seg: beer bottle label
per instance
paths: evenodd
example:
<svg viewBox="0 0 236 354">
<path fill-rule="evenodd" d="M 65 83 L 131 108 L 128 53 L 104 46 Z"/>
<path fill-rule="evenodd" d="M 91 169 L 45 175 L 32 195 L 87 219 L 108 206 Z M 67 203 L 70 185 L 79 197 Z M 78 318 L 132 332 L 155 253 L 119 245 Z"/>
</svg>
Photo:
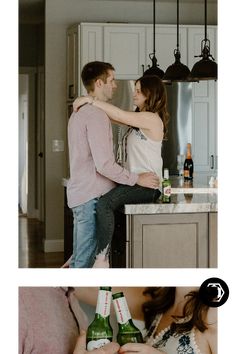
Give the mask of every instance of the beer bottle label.
<svg viewBox="0 0 236 354">
<path fill-rule="evenodd" d="M 101 316 L 105 318 L 109 316 L 110 315 L 111 297 L 111 292 L 106 290 L 100 290 L 96 308 L 96 313 L 101 315 Z"/>
<path fill-rule="evenodd" d="M 89 351 L 93 351 L 91 350 L 97 349 L 104 346 L 106 344 L 110 343 L 110 340 L 106 338 L 101 338 L 103 339 L 93 340 L 89 341 L 87 344 L 87 350 Z"/>
<path fill-rule="evenodd" d="M 172 186 L 168 185 L 163 188 L 163 192 L 164 196 L 170 197 L 171 195 L 171 187 Z"/>
<path fill-rule="evenodd" d="M 190 175 L 190 171 L 188 170 L 184 170 L 184 177 L 188 178 Z"/>
<path fill-rule="evenodd" d="M 130 320 L 131 318 L 131 317 L 127 304 L 125 297 L 120 297 L 122 298 L 113 299 L 114 306 L 117 318 L 117 320 L 119 324 L 123 324 Z"/>
</svg>

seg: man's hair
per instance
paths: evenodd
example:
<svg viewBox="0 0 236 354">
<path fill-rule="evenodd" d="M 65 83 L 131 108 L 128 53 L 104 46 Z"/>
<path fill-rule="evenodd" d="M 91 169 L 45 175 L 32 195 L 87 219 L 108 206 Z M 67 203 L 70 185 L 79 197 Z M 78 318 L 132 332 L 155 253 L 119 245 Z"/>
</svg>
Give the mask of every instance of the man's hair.
<svg viewBox="0 0 236 354">
<path fill-rule="evenodd" d="M 83 68 L 81 75 L 82 80 L 87 92 L 94 91 L 95 83 L 98 79 L 101 79 L 106 84 L 106 80 L 109 75 L 108 71 L 110 70 L 114 71 L 115 70 L 113 66 L 109 63 L 97 61 L 93 61 L 95 62 L 90 62 L 86 64 Z"/>
</svg>

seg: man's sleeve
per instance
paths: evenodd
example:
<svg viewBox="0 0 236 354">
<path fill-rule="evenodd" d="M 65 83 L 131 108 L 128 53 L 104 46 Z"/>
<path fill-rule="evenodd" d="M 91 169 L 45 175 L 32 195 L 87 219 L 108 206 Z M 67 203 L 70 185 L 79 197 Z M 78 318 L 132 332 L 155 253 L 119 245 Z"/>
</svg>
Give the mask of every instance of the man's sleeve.
<svg viewBox="0 0 236 354">
<path fill-rule="evenodd" d="M 20 288 L 19 290 L 19 346 L 18 353 L 21 354 L 29 354 L 31 353 L 33 349 L 32 336 L 32 331 L 31 327 L 28 322 L 28 315 L 27 310 L 24 303 L 24 296 L 23 291 L 22 293 Z"/>
<path fill-rule="evenodd" d="M 119 165 L 115 161 L 115 160 L 111 138 L 111 125 L 109 119 L 106 115 L 102 110 L 98 110 L 93 118 L 90 117 L 88 120 L 87 127 L 88 139 L 91 151 L 96 168 L 99 173 L 104 176 L 111 180 L 120 184 L 133 185 L 137 182 L 138 175 L 130 172 Z"/>
</svg>

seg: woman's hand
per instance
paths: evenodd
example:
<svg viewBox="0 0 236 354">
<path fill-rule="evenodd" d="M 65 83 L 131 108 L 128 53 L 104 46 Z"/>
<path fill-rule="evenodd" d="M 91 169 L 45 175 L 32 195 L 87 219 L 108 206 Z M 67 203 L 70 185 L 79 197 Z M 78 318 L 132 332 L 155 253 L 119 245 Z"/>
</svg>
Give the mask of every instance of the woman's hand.
<svg viewBox="0 0 236 354">
<path fill-rule="evenodd" d="M 86 349 L 86 332 L 82 330 L 78 338 L 75 349 L 74 348 L 73 354 L 114 354 L 118 352 L 120 347 L 118 343 L 112 342 L 107 344 L 100 348 L 92 350 L 93 351 L 88 352 Z"/>
<path fill-rule="evenodd" d="M 92 96 L 90 96 L 86 95 L 88 96 L 83 96 L 76 98 L 74 102 L 73 103 L 73 109 L 76 113 L 78 111 L 80 107 L 87 103 L 93 104 L 92 103 L 94 99 Z"/>
<path fill-rule="evenodd" d="M 164 352 L 154 348 L 151 346 L 146 344 L 136 343 L 128 343 L 120 347 L 119 354 L 167 354 Z"/>
</svg>

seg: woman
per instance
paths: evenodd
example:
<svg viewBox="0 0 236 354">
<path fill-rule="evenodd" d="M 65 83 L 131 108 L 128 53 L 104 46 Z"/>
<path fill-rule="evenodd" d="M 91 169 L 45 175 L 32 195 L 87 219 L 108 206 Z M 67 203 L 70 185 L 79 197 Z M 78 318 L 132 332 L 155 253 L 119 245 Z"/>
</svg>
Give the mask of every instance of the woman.
<svg viewBox="0 0 236 354">
<path fill-rule="evenodd" d="M 130 310 L 132 316 L 134 320 L 144 320 L 147 331 L 144 338 L 145 344 L 137 343 L 128 343 L 120 347 L 119 353 L 148 354 L 217 354 L 217 312 L 216 308 L 210 308 L 203 303 L 200 298 L 198 288 L 180 287 L 156 287 L 143 289 L 129 287 L 127 288 L 112 288 L 113 292 L 119 291 L 123 291 L 126 297 Z M 88 298 L 88 291 L 84 288 L 79 288 L 75 290 L 76 294 L 80 300 L 92 304 L 96 304 L 96 291 L 94 287 L 89 289 L 90 294 Z"/>
<path fill-rule="evenodd" d="M 136 173 L 147 172 L 155 172 L 159 177 L 161 182 L 162 174 L 162 160 L 161 153 L 162 141 L 167 129 L 168 116 L 167 107 L 167 99 L 165 87 L 161 80 L 156 76 L 145 76 L 138 79 L 135 84 L 134 103 L 137 107 L 137 112 L 130 112 L 124 111 L 115 106 L 108 103 L 97 100 L 90 96 L 81 97 L 76 99 L 73 105 L 75 112 L 81 106 L 87 103 L 92 104 L 105 111 L 112 121 L 119 124 L 125 124 L 131 127 L 127 139 L 127 160 L 124 166 L 131 171 Z M 96 227 L 96 231 L 98 243 L 96 260 L 93 267 L 109 267 L 108 259 L 112 238 L 114 231 L 114 212 L 125 204 L 132 204 L 154 202 L 158 199 L 161 193 L 159 189 L 153 189 L 137 186 L 120 185 L 115 188 L 100 198 L 97 204 Z"/>
<path fill-rule="evenodd" d="M 178 288 L 149 288 L 144 292 L 151 295 L 151 300 L 143 304 L 143 308 L 146 328 L 150 328 L 145 338 L 146 345 L 137 345 L 127 344 L 120 348 L 121 353 L 137 352 L 145 354 L 174 353 L 179 354 L 183 353 L 196 354 L 217 354 L 217 348 L 216 333 L 217 335 L 216 323 L 217 319 L 216 314 L 216 309 L 210 308 L 202 302 L 197 288 L 176 287 Z M 147 346 L 153 347 L 148 349 Z"/>
</svg>

